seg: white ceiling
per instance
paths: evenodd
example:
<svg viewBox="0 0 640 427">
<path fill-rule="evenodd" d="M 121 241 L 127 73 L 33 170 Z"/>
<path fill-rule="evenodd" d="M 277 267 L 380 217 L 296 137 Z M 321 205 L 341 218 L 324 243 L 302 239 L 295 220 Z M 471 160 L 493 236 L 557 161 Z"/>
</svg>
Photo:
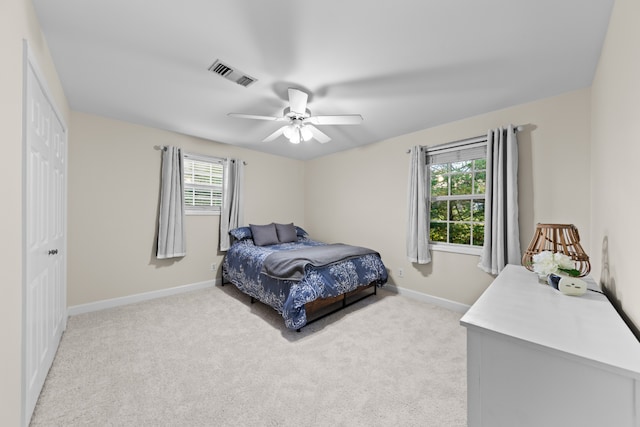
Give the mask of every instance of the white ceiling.
<svg viewBox="0 0 640 427">
<path fill-rule="evenodd" d="M 310 159 L 494 110 L 590 86 L 605 35 L 613 0 L 330 0 L 315 1 L 299 0 L 32 0 L 72 110 L 77 110 L 297 159 Z M 359 126 L 321 126 L 321 130 L 333 139 L 329 143 L 307 142 L 295 146 L 282 137 L 266 144 L 260 141 L 283 124 L 227 117 L 229 112 L 279 116 L 287 105 L 287 87 L 297 87 L 310 94 L 308 107 L 314 115 L 361 114 L 365 119 Z M 217 58 L 259 80 L 246 89 L 207 70 Z"/>
</svg>

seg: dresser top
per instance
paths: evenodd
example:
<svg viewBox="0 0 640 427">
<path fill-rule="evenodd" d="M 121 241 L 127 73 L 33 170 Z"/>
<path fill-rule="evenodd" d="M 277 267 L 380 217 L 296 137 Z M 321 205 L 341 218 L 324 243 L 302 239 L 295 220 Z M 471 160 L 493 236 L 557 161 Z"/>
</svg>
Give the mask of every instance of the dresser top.
<svg viewBox="0 0 640 427">
<path fill-rule="evenodd" d="M 640 344 L 606 297 L 599 293 L 588 291 L 582 296 L 566 296 L 550 286 L 539 283 L 536 274 L 520 266 L 508 265 L 460 320 L 461 324 L 469 329 L 474 328 L 528 342 L 555 351 L 563 352 L 570 357 L 577 357 L 589 362 L 605 365 L 606 368 L 623 371 L 627 375 L 640 379 Z M 587 282 L 590 289 L 600 289 L 591 278 L 582 278 Z"/>
</svg>

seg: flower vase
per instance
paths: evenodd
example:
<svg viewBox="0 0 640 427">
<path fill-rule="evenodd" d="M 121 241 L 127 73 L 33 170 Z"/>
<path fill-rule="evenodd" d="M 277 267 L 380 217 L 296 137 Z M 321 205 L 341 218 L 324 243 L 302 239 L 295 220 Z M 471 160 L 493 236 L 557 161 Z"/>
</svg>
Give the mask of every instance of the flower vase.
<svg viewBox="0 0 640 427">
<path fill-rule="evenodd" d="M 548 282 L 549 278 L 548 280 L 549 275 L 543 274 L 538 274 L 538 282 L 541 284 L 546 285 L 550 284 Z"/>
</svg>

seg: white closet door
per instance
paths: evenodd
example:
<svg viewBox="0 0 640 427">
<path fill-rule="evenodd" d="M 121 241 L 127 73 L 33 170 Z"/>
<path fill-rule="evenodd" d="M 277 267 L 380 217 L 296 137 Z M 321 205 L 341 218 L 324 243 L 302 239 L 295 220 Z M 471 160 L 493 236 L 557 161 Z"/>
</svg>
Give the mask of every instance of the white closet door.
<svg viewBox="0 0 640 427">
<path fill-rule="evenodd" d="M 52 106 L 30 58 L 26 63 L 25 136 L 25 217 L 25 244 L 26 276 L 24 294 L 24 323 L 24 400 L 25 420 L 27 424 L 32 414 L 49 369 L 52 363 L 66 324 L 66 136 L 65 129 Z"/>
</svg>

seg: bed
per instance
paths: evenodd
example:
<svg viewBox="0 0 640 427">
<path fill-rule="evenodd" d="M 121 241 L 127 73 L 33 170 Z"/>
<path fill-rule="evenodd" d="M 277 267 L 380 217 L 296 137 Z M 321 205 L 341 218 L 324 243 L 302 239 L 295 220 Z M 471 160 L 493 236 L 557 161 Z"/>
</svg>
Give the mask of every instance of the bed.
<svg viewBox="0 0 640 427">
<path fill-rule="evenodd" d="M 376 293 L 376 288 L 386 283 L 388 274 L 379 254 L 371 249 L 343 244 L 329 244 L 311 239 L 304 229 L 293 224 L 272 224 L 239 227 L 230 231 L 232 243 L 223 260 L 222 276 L 223 284 L 230 282 L 245 294 L 270 306 L 281 314 L 287 328 L 298 330 L 310 322 Z M 330 305 L 335 308 L 327 314 L 326 307 Z M 318 316 L 313 315 L 323 310 L 325 314 Z"/>
</svg>

